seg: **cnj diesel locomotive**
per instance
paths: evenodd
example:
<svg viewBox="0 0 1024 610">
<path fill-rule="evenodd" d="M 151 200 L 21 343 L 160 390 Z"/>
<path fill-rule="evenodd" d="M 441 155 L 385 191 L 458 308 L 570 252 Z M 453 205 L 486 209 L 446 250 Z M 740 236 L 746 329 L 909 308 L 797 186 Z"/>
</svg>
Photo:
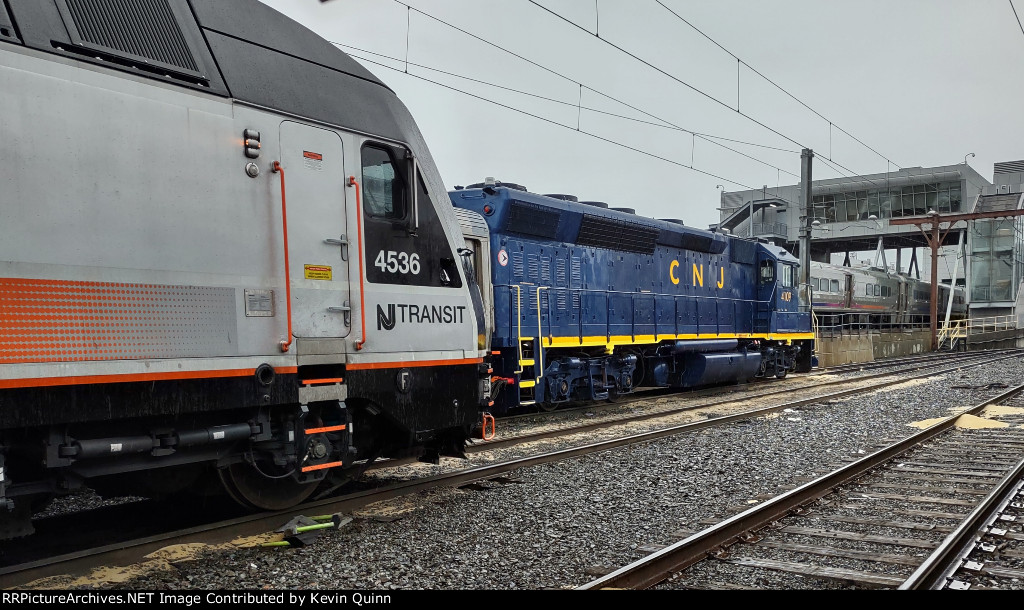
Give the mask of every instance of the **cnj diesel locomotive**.
<svg viewBox="0 0 1024 610">
<path fill-rule="evenodd" d="M 640 386 L 687 388 L 751 379 L 757 376 L 783 377 L 790 371 L 811 370 L 814 344 L 809 313 L 798 304 L 797 259 L 776 246 L 683 226 L 679 221 L 655 220 L 597 202 L 579 202 L 569 195 L 544 196 L 491 182 L 449 192 L 462 221 L 468 248 L 472 250 L 492 321 L 493 411 L 497 415 L 527 404 L 549 409 L 568 402 L 613 399 Z"/>
<path fill-rule="evenodd" d="M 92 0 L 6 0 L 0 3 L 0 495 L 0 538 L 30 533 L 30 515 L 55 496 L 86 485 L 105 494 L 169 494 L 217 483 L 242 504 L 263 509 L 285 508 L 309 496 L 326 479 L 340 483 L 348 471 L 378 457 L 460 455 L 490 392 L 483 302 L 462 254 L 464 240 L 439 174 L 408 110 L 381 81 L 331 44 L 256 0 L 155 0 L 147 2 L 103 2 Z"/>
</svg>

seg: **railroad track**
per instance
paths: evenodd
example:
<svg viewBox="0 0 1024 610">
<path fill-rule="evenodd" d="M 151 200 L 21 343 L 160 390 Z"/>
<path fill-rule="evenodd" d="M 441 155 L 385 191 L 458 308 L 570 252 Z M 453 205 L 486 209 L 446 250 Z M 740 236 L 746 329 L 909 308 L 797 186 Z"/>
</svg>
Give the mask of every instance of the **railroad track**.
<svg viewBox="0 0 1024 610">
<path fill-rule="evenodd" d="M 641 434 L 619 435 L 611 439 L 570 448 L 393 484 L 305 504 L 281 512 L 231 517 L 212 523 L 198 523 L 170 532 L 151 533 L 131 540 L 119 540 L 106 544 L 97 544 L 69 553 L 51 554 L 15 561 L 7 556 L 8 564 L 0 569 L 0 586 L 17 586 L 45 576 L 85 572 L 98 565 L 122 565 L 139 561 L 146 555 L 171 545 L 196 543 L 209 544 L 225 543 L 237 538 L 272 532 L 297 514 L 347 513 L 372 503 L 435 489 L 481 482 L 485 485 L 497 484 L 503 474 L 520 468 L 556 461 L 765 415 L 776 411 L 871 391 L 910 380 L 906 369 L 887 375 L 896 378 L 884 379 L 856 388 L 817 394 L 811 397 L 765 405 L 760 396 L 721 401 L 704 407 L 754 400 L 761 405 L 756 408 L 737 409 L 729 415 L 711 416 L 696 422 L 659 428 Z M 977 354 L 941 368 L 935 365 L 916 365 L 920 378 L 1019 355 L 1012 353 Z M 545 432 L 546 436 L 578 434 L 589 426 Z M 499 443 L 485 444 L 471 448 L 475 452 L 491 451 L 499 447 Z M 608 429 L 627 421 L 601 422 L 600 427 Z M 522 435 L 518 443 L 533 442 L 538 436 Z M 667 417 L 662 411 L 657 417 Z"/>
<path fill-rule="evenodd" d="M 868 370 L 915 363 L 920 363 L 937 360 L 948 359 L 952 354 L 945 352 L 926 352 L 919 354 L 896 358 L 888 358 L 869 362 L 844 364 L 830 367 L 817 368 L 809 374 L 814 375 L 820 375 L 839 374 L 854 371 Z M 1000 351 L 1015 351 L 1011 349 L 1004 350 L 992 350 L 987 353 L 996 353 Z M 963 355 L 971 352 L 958 352 Z"/>
<path fill-rule="evenodd" d="M 519 421 L 530 421 L 546 429 L 534 432 L 516 433 L 491 440 L 474 441 L 466 450 L 467 454 L 472 454 L 606 428 L 610 425 L 636 423 L 694 411 L 758 401 L 780 396 L 788 396 L 809 390 L 814 394 L 799 401 L 789 400 L 787 404 L 795 406 L 844 397 L 846 393 L 829 391 L 829 388 L 848 386 L 877 379 L 896 377 L 889 383 L 874 383 L 871 388 L 878 389 L 917 378 L 939 374 L 932 369 L 941 369 L 945 372 L 982 361 L 986 362 L 1023 353 L 1014 349 L 998 352 L 968 355 L 951 361 L 950 357 L 912 360 L 907 367 L 857 377 L 826 381 L 815 380 L 803 385 L 788 385 L 782 389 L 772 384 L 763 391 L 704 402 L 688 402 L 696 397 L 689 394 L 667 394 L 662 390 L 638 391 L 611 407 L 599 406 L 588 409 L 593 414 L 589 423 L 581 424 L 568 420 L 567 413 L 554 414 L 550 413 L 530 418 L 520 417 Z M 631 412 L 632 406 L 667 397 L 686 400 L 685 404 L 674 403 L 662 406 L 648 405 L 639 413 Z M 741 390 L 733 388 L 727 393 L 732 396 Z M 862 391 L 854 386 L 850 391 L 854 393 Z"/>
<path fill-rule="evenodd" d="M 709 527 L 698 532 L 676 531 L 676 541 L 653 542 L 642 549 L 650 554 L 578 588 L 583 589 L 616 588 L 719 589 L 854 589 L 869 588 L 914 589 L 973 588 L 1024 589 L 1024 427 L 1024 384 L 931 425 L 920 432 L 738 514 L 710 521 Z M 1002 426 L 973 429 L 972 417 L 987 409 L 1003 417 Z"/>
<path fill-rule="evenodd" d="M 690 400 L 725 394 L 733 394 L 766 385 L 774 389 L 771 393 L 783 393 L 792 390 L 791 382 L 829 375 L 836 375 L 917 364 L 940 363 L 948 363 L 951 359 L 977 357 L 980 352 L 947 353 L 930 352 L 925 354 L 861 363 L 856 363 L 816 369 L 809 373 L 790 376 L 786 381 L 774 379 L 756 379 L 748 383 L 738 383 L 695 390 L 680 391 L 676 389 L 656 388 L 640 388 L 609 403 L 593 403 L 575 406 L 566 406 L 550 411 L 539 409 L 528 412 L 497 417 L 499 422 L 533 421 L 539 418 L 553 417 L 585 411 L 597 412 L 620 409 L 635 403 L 661 397 L 674 397 Z M 1019 351 L 1014 349 L 985 350 L 986 356 Z M 786 384 L 784 389 L 778 389 L 781 384 Z"/>
</svg>

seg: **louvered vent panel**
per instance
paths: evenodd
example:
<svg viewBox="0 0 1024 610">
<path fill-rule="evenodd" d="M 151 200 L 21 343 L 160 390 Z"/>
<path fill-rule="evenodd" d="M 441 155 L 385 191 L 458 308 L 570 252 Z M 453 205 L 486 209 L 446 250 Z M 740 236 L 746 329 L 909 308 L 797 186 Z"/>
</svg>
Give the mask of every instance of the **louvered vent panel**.
<svg viewBox="0 0 1024 610">
<path fill-rule="evenodd" d="M 1008 162 L 999 162 L 994 164 L 994 174 L 1006 174 L 1011 173 L 1024 172 L 1024 161 L 1012 161 Z"/>
<path fill-rule="evenodd" d="M 555 286 L 564 287 L 567 285 L 567 279 L 566 262 L 563 258 L 556 261 L 556 267 Z"/>
<path fill-rule="evenodd" d="M 598 247 L 629 252 L 650 254 L 654 252 L 660 230 L 655 228 L 620 220 L 590 215 L 584 215 L 576 242 L 581 245 Z"/>
<path fill-rule="evenodd" d="M 527 279 L 532 282 L 537 282 L 539 278 L 539 256 L 536 254 L 529 254 L 527 257 Z"/>
<path fill-rule="evenodd" d="M 194 73 L 199 73 L 199 68 L 188 46 L 180 26 L 168 0 L 57 0 L 64 4 L 83 42 L 108 51 L 113 55 L 144 59 L 179 68 Z"/>
<path fill-rule="evenodd" d="M 573 257 L 571 260 L 571 282 L 570 287 L 575 288 L 582 288 L 582 280 L 581 259 L 577 257 Z"/>
<path fill-rule="evenodd" d="M 529 235 L 551 239 L 555 237 L 560 220 L 560 211 L 548 210 L 536 205 L 518 201 L 512 201 L 506 225 L 506 231 L 514 233 Z"/>
<path fill-rule="evenodd" d="M 524 264 L 523 255 L 520 251 L 520 253 L 512 253 L 513 271 L 513 276 L 518 279 L 522 279 L 524 275 Z"/>
</svg>

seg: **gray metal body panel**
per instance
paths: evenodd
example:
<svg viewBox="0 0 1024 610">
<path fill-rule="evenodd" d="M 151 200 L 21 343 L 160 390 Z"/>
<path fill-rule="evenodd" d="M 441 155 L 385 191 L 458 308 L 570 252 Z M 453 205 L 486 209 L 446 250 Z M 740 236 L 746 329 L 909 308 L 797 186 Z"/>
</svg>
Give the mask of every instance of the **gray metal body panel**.
<svg viewBox="0 0 1024 610">
<path fill-rule="evenodd" d="M 360 337 L 359 265 L 353 188 L 343 186 L 346 174 L 359 175 L 359 150 L 366 136 L 219 97 L 11 45 L 0 45 L 0 174 L 0 278 L 46 280 L 64 291 L 62 304 L 39 306 L 29 358 L 12 358 L 13 338 L 0 351 L 0 379 L 215 369 L 248 368 L 264 361 L 276 366 L 321 362 L 374 363 L 477 358 L 476 331 L 470 314 L 459 323 L 427 325 L 401 332 L 380 332 L 373 323 L 376 306 L 396 301 L 473 308 L 467 290 L 365 284 L 366 337 Z M 395 97 L 393 110 L 402 122 L 434 203 L 451 245 L 463 241 L 440 179 L 411 117 Z M 280 181 L 270 168 L 275 159 L 286 169 L 289 223 L 295 349 L 283 355 L 279 344 L 287 335 Z M 241 137 L 245 128 L 261 131 L 262 148 L 257 179 L 247 175 Z M 87 301 L 104 316 L 92 325 L 75 322 L 61 330 L 46 326 L 46 314 L 73 315 Z M 246 290 L 272 295 L 272 315 L 247 310 Z M 318 173 L 294 156 L 298 150 L 332 149 Z M 305 279 L 305 264 L 332 266 L 332 281 Z M 150 292 L 147 288 L 174 289 L 180 294 L 148 295 L 141 311 L 122 298 Z M 97 301 L 67 288 L 117 283 Z M 346 262 L 339 247 L 323 241 L 345 234 L 353 242 Z M 44 353 L 43 344 L 53 344 L 69 333 L 79 345 Z M 326 308 L 342 305 L 348 299 L 352 310 L 350 326 Z M 117 345 L 142 342 L 146 352 L 119 351 Z M 169 318 L 164 312 L 180 305 L 183 298 L 189 306 Z M 358 339 L 365 339 L 364 350 L 352 349 Z M 32 289 L 55 291 L 52 285 Z M 88 342 L 103 344 L 90 351 Z"/>
</svg>

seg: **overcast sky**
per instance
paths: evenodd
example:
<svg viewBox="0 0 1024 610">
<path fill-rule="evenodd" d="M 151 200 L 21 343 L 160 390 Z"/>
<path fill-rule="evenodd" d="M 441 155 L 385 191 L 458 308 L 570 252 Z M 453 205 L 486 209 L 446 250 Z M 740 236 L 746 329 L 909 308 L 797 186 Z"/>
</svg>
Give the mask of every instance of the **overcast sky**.
<svg viewBox="0 0 1024 610">
<path fill-rule="evenodd" d="M 1024 19 L 1024 0 L 898 0 L 405 0 L 261 0 L 357 56 L 396 68 L 361 62 L 400 95 L 418 122 L 448 188 L 482 181 L 486 176 L 523 185 L 533 192 L 570 194 L 660 218 L 679 218 L 702 229 L 718 221 L 719 192 L 798 183 L 801 147 L 815 150 L 814 179 L 963 163 L 964 159 L 990 181 L 994 162 L 1024 159 L 1024 36 L 1013 9 Z M 491 100 L 496 104 L 434 84 L 424 78 Z"/>
</svg>

